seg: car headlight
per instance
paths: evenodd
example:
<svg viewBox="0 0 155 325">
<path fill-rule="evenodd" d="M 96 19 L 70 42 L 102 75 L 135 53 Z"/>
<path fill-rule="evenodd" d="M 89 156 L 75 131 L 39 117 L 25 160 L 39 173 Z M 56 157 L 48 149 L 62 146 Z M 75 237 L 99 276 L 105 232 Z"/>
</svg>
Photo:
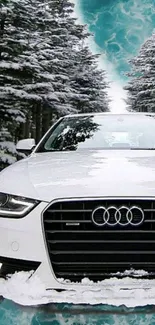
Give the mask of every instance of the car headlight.
<svg viewBox="0 0 155 325">
<path fill-rule="evenodd" d="M 9 217 L 20 218 L 24 216 L 34 208 L 39 202 L 39 201 L 27 198 L 15 196 L 13 195 L 2 193 L 0 193 L 0 217 Z"/>
</svg>

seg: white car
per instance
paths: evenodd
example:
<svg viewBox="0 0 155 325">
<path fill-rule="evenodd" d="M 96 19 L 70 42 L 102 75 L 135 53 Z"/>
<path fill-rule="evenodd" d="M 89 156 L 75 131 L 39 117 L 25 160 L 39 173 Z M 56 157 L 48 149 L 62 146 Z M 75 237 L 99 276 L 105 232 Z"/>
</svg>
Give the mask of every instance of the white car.
<svg viewBox="0 0 155 325">
<path fill-rule="evenodd" d="M 28 157 L 3 170 L 0 174 L 0 261 L 3 265 L 0 276 L 20 270 L 34 270 L 33 277 L 36 273 L 48 289 L 75 289 L 82 285 L 82 278 L 88 278 L 96 282 L 104 279 L 115 274 L 120 275 L 126 270 L 144 270 L 153 276 L 155 272 L 155 115 L 140 113 L 112 114 L 108 113 L 72 115 L 61 118 L 47 133 Z M 30 151 L 34 145 L 34 139 L 20 140 L 16 148 L 21 151 Z"/>
</svg>

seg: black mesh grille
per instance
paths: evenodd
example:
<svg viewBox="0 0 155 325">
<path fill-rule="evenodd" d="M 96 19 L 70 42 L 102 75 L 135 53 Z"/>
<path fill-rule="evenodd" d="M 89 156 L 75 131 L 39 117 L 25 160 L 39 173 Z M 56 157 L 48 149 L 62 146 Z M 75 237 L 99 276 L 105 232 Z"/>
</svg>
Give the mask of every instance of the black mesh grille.
<svg viewBox="0 0 155 325">
<path fill-rule="evenodd" d="M 43 216 L 45 235 L 49 254 L 53 269 L 57 278 L 61 277 L 74 281 L 78 281 L 87 276 L 95 281 L 101 280 L 116 272 L 122 272 L 129 269 L 142 269 L 148 271 L 153 277 L 155 273 L 155 201 L 143 199 L 138 200 L 132 199 L 120 199 L 116 200 L 108 199 L 95 199 L 88 200 L 64 200 L 54 203 L 45 211 Z M 99 206 L 103 206 L 107 208 L 110 206 L 114 206 L 118 208 L 121 206 L 126 206 L 130 208 L 136 206 L 142 209 L 144 213 L 144 222 L 138 226 L 129 225 L 124 227 L 117 225 L 110 227 L 106 225 L 98 227 L 92 221 L 92 211 Z"/>
</svg>

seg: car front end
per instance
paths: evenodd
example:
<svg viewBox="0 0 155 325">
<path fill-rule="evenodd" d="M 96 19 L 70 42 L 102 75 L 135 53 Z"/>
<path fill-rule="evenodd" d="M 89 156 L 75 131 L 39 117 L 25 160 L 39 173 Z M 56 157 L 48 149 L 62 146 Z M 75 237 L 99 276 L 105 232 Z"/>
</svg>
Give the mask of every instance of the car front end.
<svg viewBox="0 0 155 325">
<path fill-rule="evenodd" d="M 49 144 L 49 135 L 45 137 L 34 151 L 31 156 L 7 168 L 0 173 L 0 261 L 3 265 L 1 272 L 1 276 L 18 271 L 35 271 L 31 276 L 37 275 L 45 285 L 46 289 L 69 290 L 77 289 L 86 285 L 83 279 L 87 278 L 93 281 L 92 284 L 112 276 L 122 277 L 125 271 L 143 270 L 152 277 L 155 275 L 155 161 L 155 151 L 143 148 L 126 147 L 127 137 L 119 133 L 118 145 L 121 143 L 121 147 L 113 146 L 113 138 L 109 137 L 112 150 L 91 147 L 80 150 L 73 150 L 74 141 L 64 150 L 47 150 Z M 84 144 L 83 135 L 79 142 Z M 117 116 L 119 120 L 123 121 L 123 117 Z M 66 137 L 66 128 L 62 135 Z M 38 149 L 44 146 L 46 150 Z M 137 136 L 141 137 L 140 130 Z M 94 125 L 90 124 L 94 131 Z"/>
</svg>

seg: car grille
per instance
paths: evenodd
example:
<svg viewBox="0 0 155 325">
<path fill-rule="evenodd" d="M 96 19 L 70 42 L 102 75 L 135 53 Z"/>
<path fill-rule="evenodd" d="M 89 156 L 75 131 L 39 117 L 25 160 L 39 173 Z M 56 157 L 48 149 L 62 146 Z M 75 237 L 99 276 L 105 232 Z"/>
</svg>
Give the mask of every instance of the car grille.
<svg viewBox="0 0 155 325">
<path fill-rule="evenodd" d="M 51 263 L 56 277 L 61 278 L 68 279 L 72 281 L 80 281 L 82 278 L 87 277 L 95 281 L 101 280 L 117 272 L 123 272 L 131 269 L 148 271 L 154 278 L 155 270 L 155 201 L 148 199 L 102 199 L 94 198 L 92 199 L 77 199 L 54 201 L 43 214 L 43 222 L 47 247 Z M 133 206 L 139 207 L 144 213 L 144 220 L 138 226 L 132 225 L 115 225 L 111 226 L 107 225 L 99 226 L 95 225 L 92 220 L 92 213 L 99 205 L 106 208 L 113 207 L 118 209 L 122 206 L 129 208 Z"/>
</svg>

